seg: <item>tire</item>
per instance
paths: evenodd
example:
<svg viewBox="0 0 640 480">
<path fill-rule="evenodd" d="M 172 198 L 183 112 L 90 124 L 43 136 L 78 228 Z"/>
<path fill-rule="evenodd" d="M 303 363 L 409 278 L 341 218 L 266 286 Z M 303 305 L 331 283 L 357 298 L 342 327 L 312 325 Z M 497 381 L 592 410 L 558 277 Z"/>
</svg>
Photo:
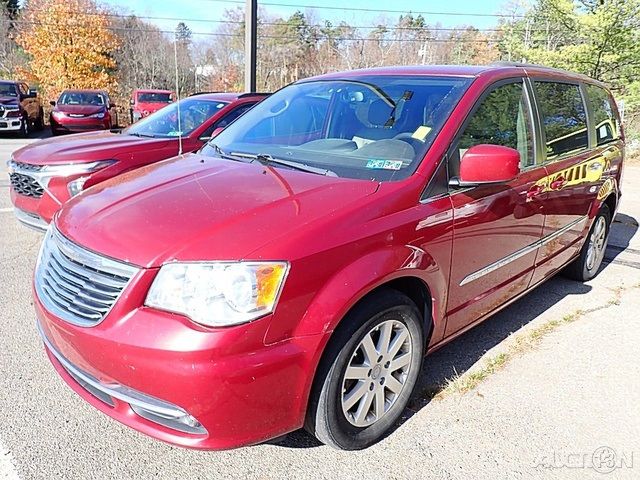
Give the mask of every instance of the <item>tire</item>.
<svg viewBox="0 0 640 480">
<path fill-rule="evenodd" d="M 424 352 L 424 333 L 421 315 L 416 306 L 407 296 L 397 291 L 389 289 L 375 294 L 358 305 L 347 315 L 333 335 L 317 371 L 309 403 L 305 428 L 320 441 L 335 448 L 345 450 L 357 450 L 365 448 L 384 438 L 398 420 L 406 406 L 415 387 L 422 363 Z M 391 350 L 404 338 L 396 354 Z M 354 378 L 345 378 L 349 366 Z M 396 366 L 403 365 L 395 370 L 391 360 L 395 360 Z"/>
<path fill-rule="evenodd" d="M 578 257 L 567 267 L 563 273 L 569 278 L 582 282 L 590 280 L 596 276 L 602 263 L 606 249 L 609 235 L 611 220 L 611 213 L 607 205 L 603 204 L 599 212 L 596 216 L 586 239 Z"/>
</svg>

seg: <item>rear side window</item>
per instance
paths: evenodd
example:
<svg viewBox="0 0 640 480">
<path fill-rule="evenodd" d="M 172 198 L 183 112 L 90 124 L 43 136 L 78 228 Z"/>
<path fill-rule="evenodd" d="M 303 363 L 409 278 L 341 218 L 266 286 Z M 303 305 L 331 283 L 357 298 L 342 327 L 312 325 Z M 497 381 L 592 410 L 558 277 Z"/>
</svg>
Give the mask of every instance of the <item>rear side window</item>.
<svg viewBox="0 0 640 480">
<path fill-rule="evenodd" d="M 547 160 L 553 160 L 566 154 L 576 153 L 588 147 L 588 137 L 586 112 L 579 86 L 572 84 L 535 81 L 536 95 L 546 138 L 546 146 Z"/>
<path fill-rule="evenodd" d="M 523 82 L 502 85 L 496 88 L 485 97 L 478 108 L 472 115 L 459 141 L 457 154 L 461 158 L 467 150 L 473 146 L 481 144 L 489 144 L 505 146 L 518 150 L 520 154 L 522 167 L 532 166 L 535 162 L 533 151 L 533 137 L 529 109 Z"/>
<path fill-rule="evenodd" d="M 611 102 L 611 99 L 607 91 L 599 86 L 587 84 L 586 87 L 589 103 L 593 116 L 595 136 L 598 145 L 602 145 L 606 143 L 619 138 L 619 123 L 615 112 Z"/>
</svg>

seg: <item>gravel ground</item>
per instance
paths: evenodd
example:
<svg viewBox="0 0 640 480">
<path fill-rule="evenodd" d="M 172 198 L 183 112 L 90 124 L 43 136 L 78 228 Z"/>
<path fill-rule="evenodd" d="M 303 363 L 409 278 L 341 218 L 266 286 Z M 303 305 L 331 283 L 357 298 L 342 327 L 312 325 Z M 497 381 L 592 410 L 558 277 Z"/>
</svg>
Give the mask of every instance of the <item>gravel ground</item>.
<svg viewBox="0 0 640 480">
<path fill-rule="evenodd" d="M 429 357 L 426 362 L 419 394 L 415 396 L 400 425 L 388 438 L 364 452 L 339 452 L 319 444 L 301 431 L 267 444 L 224 452 L 198 452 L 172 447 L 146 437 L 115 422 L 83 402 L 58 378 L 46 357 L 35 329 L 30 287 L 30 279 L 41 236 L 17 224 L 10 210 L 7 177 L 0 176 L 0 399 L 0 479 L 27 479 L 260 478 L 435 478 L 446 479 L 545 478 L 599 478 L 640 479 L 640 363 L 637 356 L 640 332 L 636 319 L 640 306 L 640 235 L 636 234 L 640 212 L 640 194 L 630 186 L 640 184 L 640 167 L 625 169 L 625 196 L 612 233 L 607 265 L 596 279 L 584 285 L 556 278 Z M 487 360 L 509 350 L 515 341 L 549 322 L 571 317 L 576 320 L 563 324 L 466 393 L 446 393 L 432 400 L 428 394 L 456 373 L 482 370 Z M 0 137 L 0 162 L 25 141 Z"/>
</svg>

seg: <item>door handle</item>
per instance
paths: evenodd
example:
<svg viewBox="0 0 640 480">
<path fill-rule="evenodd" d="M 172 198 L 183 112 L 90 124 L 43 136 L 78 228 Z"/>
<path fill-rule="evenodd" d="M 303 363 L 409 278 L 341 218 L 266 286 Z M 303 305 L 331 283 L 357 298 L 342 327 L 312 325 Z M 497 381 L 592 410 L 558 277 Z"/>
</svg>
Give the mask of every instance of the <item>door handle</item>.
<svg viewBox="0 0 640 480">
<path fill-rule="evenodd" d="M 543 186 L 539 185 L 534 185 L 527 191 L 527 195 L 526 195 L 528 200 L 532 199 L 542 193 L 544 189 Z"/>
<path fill-rule="evenodd" d="M 565 178 L 563 177 L 559 177 L 552 181 L 549 187 L 553 190 L 558 190 L 564 187 L 566 183 L 567 183 Z"/>
</svg>

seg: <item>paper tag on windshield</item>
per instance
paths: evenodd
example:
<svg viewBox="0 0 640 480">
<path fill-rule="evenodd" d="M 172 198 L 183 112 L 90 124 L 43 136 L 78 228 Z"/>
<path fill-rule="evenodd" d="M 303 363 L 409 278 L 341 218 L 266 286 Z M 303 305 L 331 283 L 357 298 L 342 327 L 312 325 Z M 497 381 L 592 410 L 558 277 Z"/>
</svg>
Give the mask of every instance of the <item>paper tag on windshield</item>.
<svg viewBox="0 0 640 480">
<path fill-rule="evenodd" d="M 426 138 L 431 131 L 431 127 L 425 126 L 423 125 L 418 127 L 414 133 L 412 134 L 412 138 L 425 142 Z"/>
<path fill-rule="evenodd" d="M 367 161 L 366 168 L 373 169 L 398 170 L 402 169 L 403 161 L 379 160 L 371 159 Z"/>
</svg>

